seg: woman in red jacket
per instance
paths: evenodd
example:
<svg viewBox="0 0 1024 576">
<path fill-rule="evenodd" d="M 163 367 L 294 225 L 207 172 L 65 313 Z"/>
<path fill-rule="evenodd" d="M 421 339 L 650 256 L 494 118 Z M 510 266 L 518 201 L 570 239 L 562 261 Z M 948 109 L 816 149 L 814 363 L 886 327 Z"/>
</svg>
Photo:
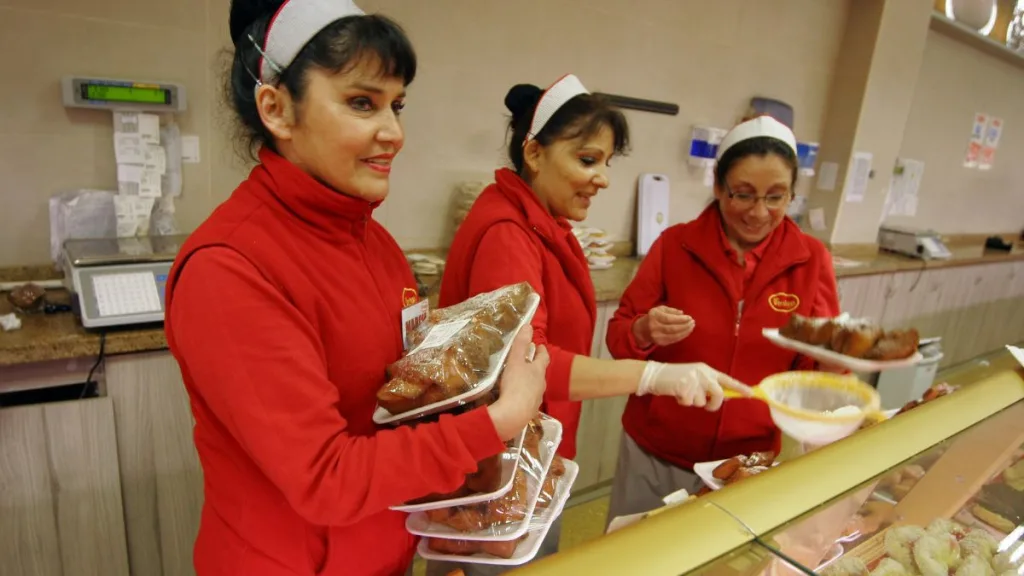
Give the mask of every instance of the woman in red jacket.
<svg viewBox="0 0 1024 576">
<path fill-rule="evenodd" d="M 512 114 L 508 151 L 513 167 L 496 170 L 495 183 L 482 192 L 457 232 L 449 252 L 440 295 L 440 305 L 446 306 L 509 283 L 528 281 L 541 296 L 542 301 L 533 321 L 535 342 L 547 345 L 551 353 L 544 410 L 564 424 L 560 455 L 574 458 L 581 400 L 627 394 L 671 396 L 665 400 L 717 411 L 722 402 L 722 386 L 748 393 L 747 388 L 703 364 L 672 365 L 650 362 L 601 360 L 589 357 L 596 318 L 596 300 L 587 262 L 568 221 L 584 221 L 594 196 L 609 185 L 608 166 L 612 157 L 623 152 L 629 142 L 626 118 L 603 99 L 588 93 L 576 77 L 568 74 L 546 90 L 530 85 L 517 85 L 510 90 L 504 102 Z M 551 530 L 542 552 L 557 548 L 558 529 Z M 483 573 L 475 565 L 466 572 Z"/>
<path fill-rule="evenodd" d="M 387 17 L 364 15 L 352 2 L 340 0 L 297 0 L 269 2 L 234 0 L 230 24 L 235 51 L 230 87 L 234 108 L 260 159 L 246 181 L 193 233 L 183 247 L 168 280 L 166 330 L 169 346 L 179 364 L 195 418 L 194 437 L 204 473 L 205 501 L 193 560 L 198 575 L 401 575 L 410 566 L 416 539 L 405 530 L 406 515 L 388 509 L 409 500 L 458 488 L 481 459 L 499 453 L 536 413 L 542 400 L 547 357 L 542 348 L 532 363 L 525 359 L 532 335 L 528 329 L 516 340 L 495 404 L 413 428 L 377 429 L 372 419 L 376 392 L 385 381 L 385 367 L 402 356 L 401 310 L 416 300 L 416 282 L 398 245 L 371 215 L 388 194 L 391 163 L 404 144 L 399 115 L 416 68 L 415 54 L 402 30 Z"/>
<path fill-rule="evenodd" d="M 764 115 L 742 123 L 729 132 L 720 144 L 715 172 L 715 199 L 696 220 L 668 228 L 656 241 L 624 295 L 607 331 L 607 345 L 615 358 L 653 359 L 673 363 L 701 362 L 752 385 L 771 374 L 794 369 L 813 369 L 813 362 L 773 345 L 760 334 L 763 328 L 781 327 L 793 311 L 808 316 L 836 316 L 839 311 L 836 281 L 830 254 L 821 242 L 803 233 L 786 215 L 797 176 L 796 141 L 788 127 Z M 779 448 L 781 439 L 765 404 L 755 399 L 729 400 L 719 412 L 696 410 L 662 398 L 631 396 L 622 419 L 624 430 L 608 518 L 660 507 L 662 497 L 679 489 L 698 490 L 701 482 L 692 472 L 693 464 Z"/>
</svg>

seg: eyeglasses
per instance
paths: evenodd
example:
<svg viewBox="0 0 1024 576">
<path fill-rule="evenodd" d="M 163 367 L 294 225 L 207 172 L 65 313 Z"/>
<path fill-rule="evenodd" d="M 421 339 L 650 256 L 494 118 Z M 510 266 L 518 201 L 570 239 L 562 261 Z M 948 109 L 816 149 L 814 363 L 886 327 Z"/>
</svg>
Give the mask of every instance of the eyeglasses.
<svg viewBox="0 0 1024 576">
<path fill-rule="evenodd" d="M 748 209 L 755 207 L 758 201 L 764 201 L 766 208 L 770 210 L 776 210 L 784 207 L 791 197 L 791 193 L 785 193 L 783 194 L 775 193 L 764 196 L 758 196 L 754 194 L 744 192 L 738 193 L 734 193 L 727 183 L 725 187 L 728 196 L 735 206 L 739 208 Z"/>
</svg>

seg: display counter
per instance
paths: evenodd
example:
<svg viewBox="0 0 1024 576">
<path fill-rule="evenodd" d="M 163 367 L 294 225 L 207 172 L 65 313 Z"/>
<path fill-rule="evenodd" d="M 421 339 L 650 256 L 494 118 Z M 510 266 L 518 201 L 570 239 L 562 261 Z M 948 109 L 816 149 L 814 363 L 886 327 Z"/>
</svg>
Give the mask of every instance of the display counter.
<svg viewBox="0 0 1024 576">
<path fill-rule="evenodd" d="M 921 560 L 933 574 L 1009 574 L 1011 558 L 1024 575 L 1024 419 L 1024 371 L 999 372 L 836 443 L 787 462 L 767 472 L 647 518 L 631 526 L 520 569 L 515 574 L 531 575 L 580 574 L 704 575 L 865 574 L 858 559 L 870 570 L 894 556 L 912 564 L 908 574 L 923 574 L 915 562 L 913 540 L 926 531 L 931 537 L 919 547 Z M 973 559 L 967 569 L 961 562 L 980 547 L 986 566 Z M 948 548 L 959 548 L 968 530 L 974 531 L 958 559 Z M 955 519 L 960 527 L 933 524 L 938 519 Z M 994 559 L 986 550 L 994 543 L 1003 552 Z"/>
</svg>

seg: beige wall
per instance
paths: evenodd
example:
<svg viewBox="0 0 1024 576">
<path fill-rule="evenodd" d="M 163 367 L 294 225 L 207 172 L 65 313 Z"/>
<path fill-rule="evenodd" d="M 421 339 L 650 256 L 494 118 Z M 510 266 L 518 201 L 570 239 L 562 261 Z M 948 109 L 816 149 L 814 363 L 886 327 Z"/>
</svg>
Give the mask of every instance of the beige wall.
<svg viewBox="0 0 1024 576">
<path fill-rule="evenodd" d="M 1020 231 L 1024 225 L 1024 122 L 1024 70 L 978 52 L 953 39 L 933 31 L 929 34 L 911 111 L 907 121 L 899 156 L 925 161 L 925 168 L 917 214 L 913 217 L 893 217 L 887 221 L 894 224 L 933 228 L 944 233 L 990 233 Z M 987 171 L 964 168 L 962 164 L 975 112 L 983 112 L 1004 118 L 1004 128 L 993 170 Z"/>
<path fill-rule="evenodd" d="M 672 220 L 692 219 L 710 195 L 685 165 L 690 126 L 697 123 L 728 127 L 740 116 L 752 95 L 780 98 L 795 106 L 798 137 L 809 140 L 819 137 L 848 0 L 714 0 L 640 0 L 627 6 L 621 2 L 576 0 L 415 0 L 363 0 L 362 7 L 390 15 L 406 26 L 420 55 L 420 74 L 411 88 L 406 116 L 407 145 L 393 172 L 392 196 L 377 215 L 405 247 L 433 247 L 444 242 L 449 218 L 448 202 L 453 183 L 467 177 L 488 177 L 504 160 L 504 93 L 512 84 L 527 81 L 544 85 L 566 71 L 576 72 L 590 89 L 678 103 L 682 110 L 678 117 L 628 112 L 634 135 L 633 155 L 613 164 L 613 183 L 592 209 L 591 223 L 625 240 L 632 237 L 636 180 L 641 171 L 668 173 L 672 183 Z M 0 0 L 0 53 L 7 54 L 5 76 L 20 79 L 23 89 L 0 91 L 0 171 L 4 182 L 0 192 L 0 265 L 43 263 L 48 259 L 47 197 L 58 191 L 82 187 L 112 188 L 115 175 L 109 113 L 63 109 L 58 90 L 59 77 L 67 73 L 177 81 L 188 86 L 190 110 L 177 119 L 184 132 L 201 136 L 202 163 L 185 167 L 185 189 L 177 210 L 184 229 L 194 228 L 246 173 L 234 155 L 219 102 L 220 69 L 215 55 L 227 42 L 228 0 Z"/>
</svg>

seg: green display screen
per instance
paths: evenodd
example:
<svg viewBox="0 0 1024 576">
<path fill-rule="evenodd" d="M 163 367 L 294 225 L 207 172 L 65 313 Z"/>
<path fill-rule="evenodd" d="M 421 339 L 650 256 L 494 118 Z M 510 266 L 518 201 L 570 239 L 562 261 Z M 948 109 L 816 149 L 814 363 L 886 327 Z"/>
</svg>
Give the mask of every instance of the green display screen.
<svg viewBox="0 0 1024 576">
<path fill-rule="evenodd" d="M 91 84 L 82 84 L 82 91 L 85 99 L 94 101 L 117 102 L 152 104 L 170 104 L 170 90 L 158 88 L 121 85 Z"/>
</svg>

